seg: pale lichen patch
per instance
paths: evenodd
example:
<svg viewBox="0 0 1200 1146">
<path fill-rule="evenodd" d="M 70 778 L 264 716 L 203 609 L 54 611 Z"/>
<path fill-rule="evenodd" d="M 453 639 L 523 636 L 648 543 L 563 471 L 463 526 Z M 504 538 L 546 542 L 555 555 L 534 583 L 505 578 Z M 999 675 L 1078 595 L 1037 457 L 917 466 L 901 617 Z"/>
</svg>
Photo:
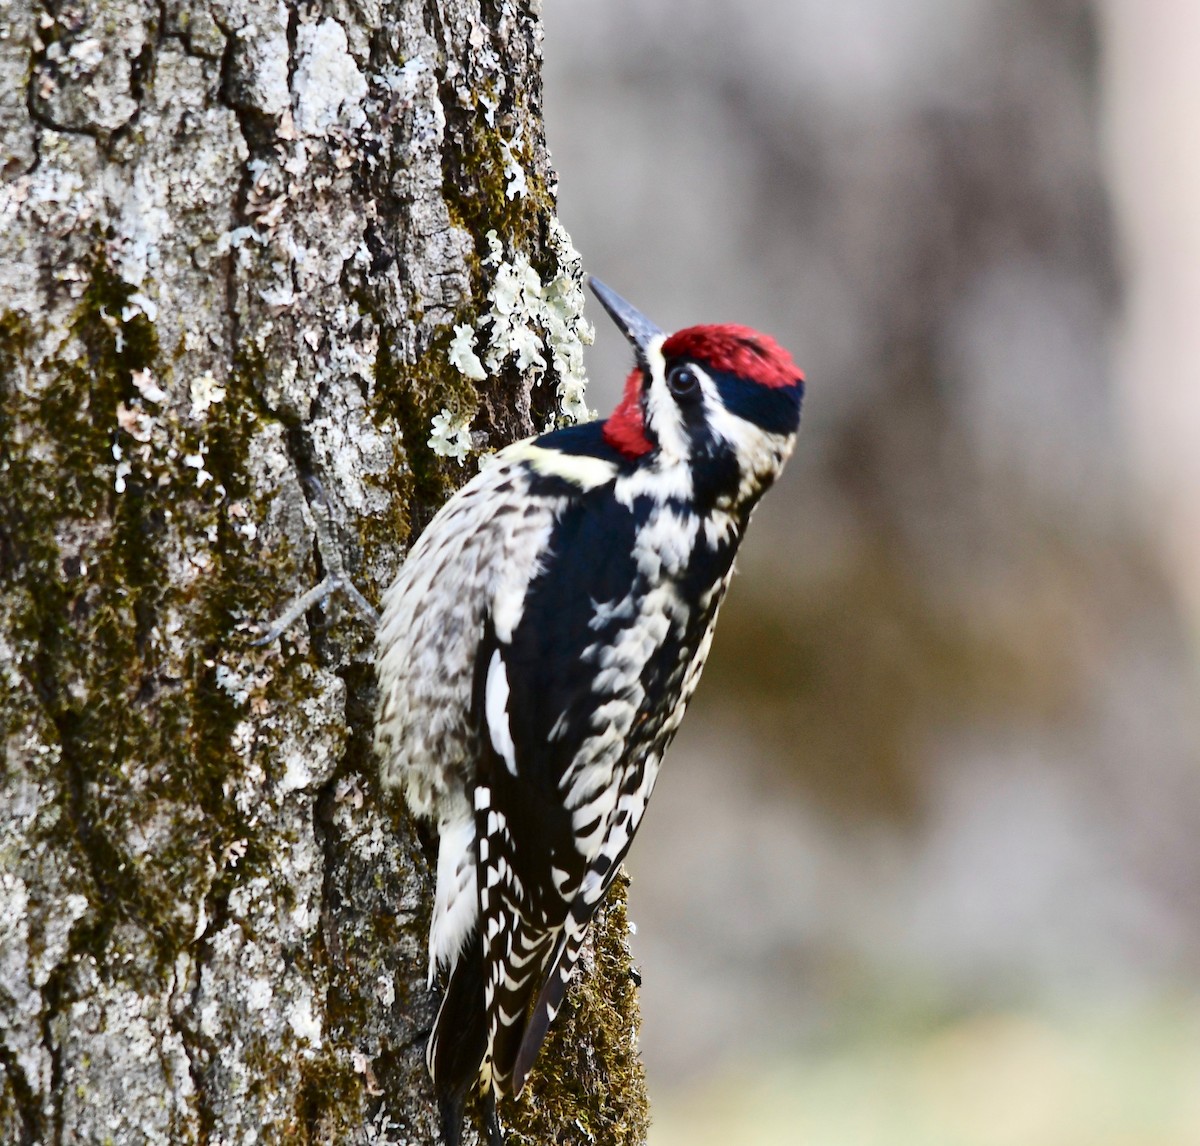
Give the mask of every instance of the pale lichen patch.
<svg viewBox="0 0 1200 1146">
<path fill-rule="evenodd" d="M 211 371 L 205 371 L 192 379 L 189 387 L 192 414 L 196 417 L 203 417 L 212 406 L 223 401 L 226 396 L 226 388 L 218 383 Z"/>
<path fill-rule="evenodd" d="M 529 186 L 525 171 L 518 157 L 521 143 L 521 130 L 519 125 L 511 141 L 501 137 L 499 141 L 504 159 L 505 193 L 506 198 L 525 197 L 529 191 Z"/>
<path fill-rule="evenodd" d="M 450 353 L 451 363 L 467 377 L 476 377 L 476 372 L 498 374 L 507 363 L 532 376 L 536 385 L 549 369 L 554 378 L 561 419 L 569 424 L 587 420 L 591 415 L 585 403 L 586 377 L 583 361 L 583 346 L 591 343 L 595 333 L 584 316 L 581 260 L 561 222 L 552 217 L 550 225 L 550 246 L 560 270 L 545 285 L 527 255 L 517 250 L 509 259 L 495 230 L 487 232 L 488 254 L 480 261 L 494 276 L 487 295 L 491 308 L 473 325 L 456 325 Z M 474 349 L 477 339 L 486 346 L 481 359 Z M 551 352 L 548 365 L 545 350 Z"/>
<path fill-rule="evenodd" d="M 454 336 L 449 347 L 448 356 L 450 363 L 466 378 L 476 381 L 482 381 L 487 377 L 487 373 L 476 351 L 475 344 L 476 332 L 470 324 L 459 324 L 454 327 Z"/>
<path fill-rule="evenodd" d="M 454 459 L 461 466 L 469 455 L 472 445 L 472 440 L 470 428 L 470 417 L 461 417 L 444 408 L 433 417 L 431 425 L 432 432 L 428 440 L 429 447 L 439 456 Z"/>
<path fill-rule="evenodd" d="M 345 29 L 334 19 L 328 17 L 317 23 L 302 24 L 297 35 L 297 65 L 294 83 L 294 119 L 297 130 L 306 135 L 320 136 L 337 127 L 355 130 L 365 122 L 363 103 L 367 95 L 367 82 L 349 51 Z"/>
</svg>

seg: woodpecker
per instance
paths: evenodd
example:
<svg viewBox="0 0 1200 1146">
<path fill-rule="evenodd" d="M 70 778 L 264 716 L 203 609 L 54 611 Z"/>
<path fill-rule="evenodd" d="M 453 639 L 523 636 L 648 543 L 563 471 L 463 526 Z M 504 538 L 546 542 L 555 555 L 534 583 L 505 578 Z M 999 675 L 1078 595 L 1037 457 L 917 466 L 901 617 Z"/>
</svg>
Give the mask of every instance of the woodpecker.
<svg viewBox="0 0 1200 1146">
<path fill-rule="evenodd" d="M 798 429 L 804 380 L 789 354 L 768 336 L 737 325 L 694 326 L 668 335 L 594 277 L 591 290 L 632 344 L 637 359 L 610 418 L 560 429 L 509 446 L 447 502 L 420 537 L 384 598 L 376 645 L 380 694 L 375 740 L 384 785 L 401 789 L 411 811 L 436 826 L 438 853 L 429 952 L 430 986 L 444 970 L 447 985 L 426 1052 L 448 1146 L 458 1146 L 466 1098 L 479 1089 L 492 1146 L 502 1142 L 495 1099 L 518 1095 L 561 1003 L 587 929 L 638 829 L 661 765 L 706 661 L 718 609 L 752 511 L 788 459 Z"/>
</svg>

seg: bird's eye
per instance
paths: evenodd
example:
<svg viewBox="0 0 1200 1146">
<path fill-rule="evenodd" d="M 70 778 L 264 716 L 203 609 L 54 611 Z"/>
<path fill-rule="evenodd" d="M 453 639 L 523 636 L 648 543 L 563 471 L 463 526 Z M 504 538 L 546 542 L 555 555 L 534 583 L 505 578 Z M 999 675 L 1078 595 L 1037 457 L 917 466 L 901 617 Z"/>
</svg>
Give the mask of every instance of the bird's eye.
<svg viewBox="0 0 1200 1146">
<path fill-rule="evenodd" d="M 699 380 L 695 371 L 690 366 L 680 365 L 672 368 L 669 372 L 667 378 L 667 384 L 672 394 L 678 398 L 691 397 L 699 392 Z"/>
</svg>

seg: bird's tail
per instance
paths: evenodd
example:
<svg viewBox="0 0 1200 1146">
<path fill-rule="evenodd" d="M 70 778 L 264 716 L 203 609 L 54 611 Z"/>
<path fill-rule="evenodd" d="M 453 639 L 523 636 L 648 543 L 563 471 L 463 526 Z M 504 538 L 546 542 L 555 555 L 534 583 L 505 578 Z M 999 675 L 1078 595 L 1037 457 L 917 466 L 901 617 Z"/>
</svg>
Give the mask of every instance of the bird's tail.
<svg viewBox="0 0 1200 1146">
<path fill-rule="evenodd" d="M 533 984 L 532 1004 L 525 1007 L 525 1021 L 511 1034 L 516 1035 L 505 1046 L 496 1046 L 494 1069 L 505 1092 L 518 1096 L 523 1088 L 529 1071 L 562 1004 L 567 984 L 574 968 L 587 927 L 587 918 L 580 922 L 572 914 L 565 929 L 559 936 L 544 969 Z"/>
<path fill-rule="evenodd" d="M 480 1077 L 480 1070 L 487 1048 L 486 1010 L 484 1000 L 484 974 L 481 938 L 476 930 L 453 967 L 427 1049 L 427 1059 L 441 1116 L 445 1146 L 459 1146 L 464 1108 L 468 1096 Z"/>
</svg>

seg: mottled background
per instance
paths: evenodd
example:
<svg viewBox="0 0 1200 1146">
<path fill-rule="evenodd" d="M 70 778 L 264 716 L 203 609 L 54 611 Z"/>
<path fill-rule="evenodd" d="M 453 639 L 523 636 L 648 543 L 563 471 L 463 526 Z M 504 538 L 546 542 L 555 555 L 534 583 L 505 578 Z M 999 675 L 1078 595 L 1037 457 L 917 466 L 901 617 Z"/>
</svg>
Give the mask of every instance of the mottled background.
<svg viewBox="0 0 1200 1146">
<path fill-rule="evenodd" d="M 1200 156 L 1199 4 L 1185 0 L 757 0 L 559 0 L 546 4 L 547 134 L 560 179 L 561 215 L 589 267 L 667 327 L 737 320 L 775 332 L 807 370 L 810 384 L 800 448 L 784 481 L 760 512 L 701 688 L 632 856 L 635 951 L 644 971 L 644 1043 L 657 1119 L 651 1145 L 722 1143 L 1182 1146 L 1200 1141 Z M 590 403 L 607 413 L 627 364 L 621 341 L 599 317 Z"/>
</svg>

